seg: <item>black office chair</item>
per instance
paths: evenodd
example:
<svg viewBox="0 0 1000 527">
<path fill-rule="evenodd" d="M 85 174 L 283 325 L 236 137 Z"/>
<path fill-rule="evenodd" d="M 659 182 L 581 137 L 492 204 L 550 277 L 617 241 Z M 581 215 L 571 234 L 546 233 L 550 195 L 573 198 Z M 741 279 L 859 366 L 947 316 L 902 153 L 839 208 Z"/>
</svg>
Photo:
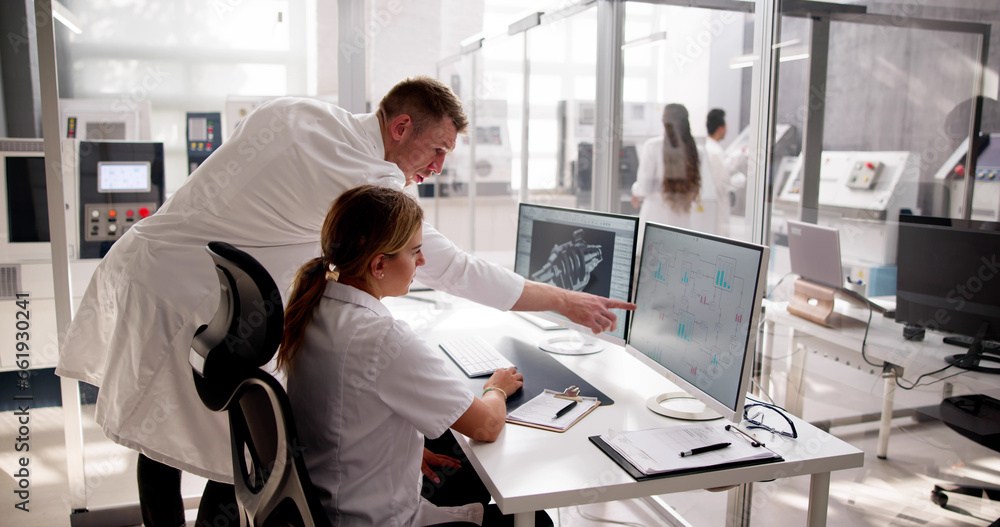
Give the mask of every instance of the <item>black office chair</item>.
<svg viewBox="0 0 1000 527">
<path fill-rule="evenodd" d="M 241 526 L 287 525 L 304 526 L 333 526 L 320 503 L 306 470 L 288 398 L 280 383 L 259 368 L 271 360 L 280 344 L 283 322 L 283 309 L 279 290 L 265 269 L 248 254 L 222 242 L 210 242 L 207 249 L 215 264 L 221 287 L 220 303 L 213 320 L 198 329 L 194 337 L 190 356 L 196 388 L 204 404 L 213 411 L 227 411 L 230 425 L 236 495 L 241 517 Z"/>
<path fill-rule="evenodd" d="M 946 425 L 962 435 L 993 450 L 1000 451 L 1000 400 L 982 394 L 948 397 L 939 406 L 940 418 Z M 935 485 L 931 497 L 932 501 L 944 508 L 948 508 L 948 492 L 978 497 L 986 496 L 993 501 L 1000 501 L 1000 487 L 961 485 Z M 1000 519 L 996 519 L 992 526 L 1000 525 Z"/>
</svg>

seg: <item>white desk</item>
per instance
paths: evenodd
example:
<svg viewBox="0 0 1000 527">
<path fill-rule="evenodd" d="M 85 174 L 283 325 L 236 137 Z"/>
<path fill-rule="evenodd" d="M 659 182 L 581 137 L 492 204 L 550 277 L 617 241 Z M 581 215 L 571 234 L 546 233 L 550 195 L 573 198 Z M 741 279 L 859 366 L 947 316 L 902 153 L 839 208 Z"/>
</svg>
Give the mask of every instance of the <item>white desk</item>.
<svg viewBox="0 0 1000 527">
<path fill-rule="evenodd" d="M 811 475 L 809 526 L 825 526 L 829 494 L 830 471 L 863 466 L 864 455 L 862 451 L 800 420 L 794 421 L 800 435 L 798 440 L 789 440 L 763 432 L 757 437 L 783 456 L 784 462 L 637 482 L 588 440 L 589 436 L 607 433 L 608 429 L 633 430 L 668 426 L 683 423 L 654 414 L 644 404 L 651 395 L 678 390 L 674 385 L 642 364 L 619 347 L 608 345 L 607 349 L 595 355 L 575 357 L 555 356 L 561 362 L 615 401 L 613 405 L 598 408 L 564 434 L 508 424 L 495 443 L 486 443 L 460 438 L 459 443 L 504 513 L 516 515 L 516 525 L 531 527 L 536 510 L 652 496 L 690 490 L 720 487 L 800 475 Z M 430 312 L 423 305 L 407 314 L 404 303 L 421 304 L 400 298 L 390 306 L 396 315 L 409 321 L 432 345 L 448 338 L 477 334 L 495 342 L 506 334 L 529 342 L 545 337 L 545 333 L 519 317 L 458 300 L 452 309 Z M 526 382 L 530 382 L 532 372 L 524 371 Z"/>
<path fill-rule="evenodd" d="M 798 347 L 805 337 L 809 337 L 809 346 L 825 352 L 844 355 L 854 362 L 862 363 L 861 352 L 867 318 L 867 310 L 851 312 L 856 316 L 863 316 L 864 320 L 853 319 L 853 325 L 840 328 L 828 328 L 789 313 L 786 308 L 787 302 L 765 302 L 765 327 L 763 343 L 761 385 L 768 386 L 775 336 L 779 326 L 788 332 L 788 354 L 791 360 L 787 382 L 785 409 L 798 416 L 802 416 L 805 383 L 801 382 L 804 375 L 808 353 L 798 353 Z M 907 341 L 902 336 L 903 325 L 876 313 L 872 317 L 864 350 L 867 358 L 876 364 L 887 363 L 891 366 L 881 373 L 884 381 L 877 456 L 883 459 L 887 456 L 889 434 L 894 411 L 894 397 L 897 377 L 905 376 L 907 380 L 914 381 L 922 374 L 932 372 L 946 366 L 945 357 L 963 353 L 965 349 L 942 343 L 943 334 L 927 331 L 923 341 Z M 929 378 L 938 378 L 966 371 L 950 380 L 951 385 L 962 385 L 964 392 L 996 394 L 1000 389 L 1000 375 L 977 373 L 953 367 Z M 844 314 L 843 306 L 838 304 L 837 311 Z"/>
</svg>

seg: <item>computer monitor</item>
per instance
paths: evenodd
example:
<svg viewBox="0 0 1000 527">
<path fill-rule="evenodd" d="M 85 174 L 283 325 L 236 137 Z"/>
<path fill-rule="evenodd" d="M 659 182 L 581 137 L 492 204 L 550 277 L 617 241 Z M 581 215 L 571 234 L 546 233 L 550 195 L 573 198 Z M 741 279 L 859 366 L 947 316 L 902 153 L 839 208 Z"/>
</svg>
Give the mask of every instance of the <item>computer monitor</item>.
<svg viewBox="0 0 1000 527">
<path fill-rule="evenodd" d="M 896 321 L 908 325 L 971 337 L 969 353 L 947 357 L 949 362 L 965 368 L 1000 373 L 1000 358 L 983 355 L 983 340 L 1000 340 L 1000 272 L 997 262 L 1000 251 L 1000 223 L 996 222 L 920 216 L 900 214 L 899 219 L 897 262 Z"/>
<path fill-rule="evenodd" d="M 0 204 L 5 209 L 0 216 L 0 261 L 8 263 L 50 260 L 51 255 L 46 185 L 45 163 L 42 139 L 2 139 L 0 144 Z"/>
<path fill-rule="evenodd" d="M 638 217 L 582 210 L 521 203 L 519 211 L 514 271 L 527 279 L 551 284 L 564 289 L 589 293 L 607 298 L 628 301 L 631 296 L 636 237 L 638 232 Z M 540 347 L 545 351 L 564 354 L 584 354 L 599 352 L 605 346 L 593 338 L 592 330 L 575 324 L 555 313 L 537 313 L 542 317 L 555 321 L 573 330 L 570 335 L 555 337 L 542 343 Z M 626 310 L 612 309 L 618 318 L 616 331 L 605 332 L 595 337 L 620 345 L 624 344 L 628 326 L 628 314 Z"/>
<path fill-rule="evenodd" d="M 634 302 L 638 305 L 632 316 L 626 349 L 655 371 L 665 376 L 687 393 L 657 397 L 649 402 L 650 408 L 672 417 L 695 420 L 723 417 L 734 422 L 740 422 L 749 383 L 769 252 L 767 247 L 708 234 L 647 222 L 645 229 Z M 669 399 L 689 400 L 693 397 L 705 406 L 678 408 Z"/>
</svg>

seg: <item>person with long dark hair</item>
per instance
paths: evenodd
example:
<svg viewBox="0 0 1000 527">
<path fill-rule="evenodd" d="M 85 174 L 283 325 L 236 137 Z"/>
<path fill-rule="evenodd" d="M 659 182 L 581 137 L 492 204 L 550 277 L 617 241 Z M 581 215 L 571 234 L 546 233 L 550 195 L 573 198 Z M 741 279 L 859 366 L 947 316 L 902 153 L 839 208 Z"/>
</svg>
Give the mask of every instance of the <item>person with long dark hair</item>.
<svg viewBox="0 0 1000 527">
<path fill-rule="evenodd" d="M 665 107 L 663 115 L 664 135 L 649 140 L 643 145 L 636 182 L 632 185 L 632 204 L 641 211 L 639 215 L 643 223 L 648 221 L 715 233 L 715 220 L 717 200 L 712 177 L 702 177 L 702 156 L 692 135 L 687 108 L 680 104 L 670 104 Z"/>
</svg>

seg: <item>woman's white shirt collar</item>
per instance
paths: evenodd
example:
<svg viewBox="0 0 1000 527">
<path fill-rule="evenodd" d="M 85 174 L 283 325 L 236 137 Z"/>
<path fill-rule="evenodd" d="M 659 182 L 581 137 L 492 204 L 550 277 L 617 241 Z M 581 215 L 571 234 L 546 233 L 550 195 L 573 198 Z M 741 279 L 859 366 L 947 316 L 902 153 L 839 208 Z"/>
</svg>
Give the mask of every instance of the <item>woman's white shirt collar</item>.
<svg viewBox="0 0 1000 527">
<path fill-rule="evenodd" d="M 365 307 L 380 316 L 390 317 L 391 313 L 387 307 L 379 300 L 368 293 L 351 286 L 332 281 L 329 281 L 324 292 L 325 297 Z"/>
</svg>

